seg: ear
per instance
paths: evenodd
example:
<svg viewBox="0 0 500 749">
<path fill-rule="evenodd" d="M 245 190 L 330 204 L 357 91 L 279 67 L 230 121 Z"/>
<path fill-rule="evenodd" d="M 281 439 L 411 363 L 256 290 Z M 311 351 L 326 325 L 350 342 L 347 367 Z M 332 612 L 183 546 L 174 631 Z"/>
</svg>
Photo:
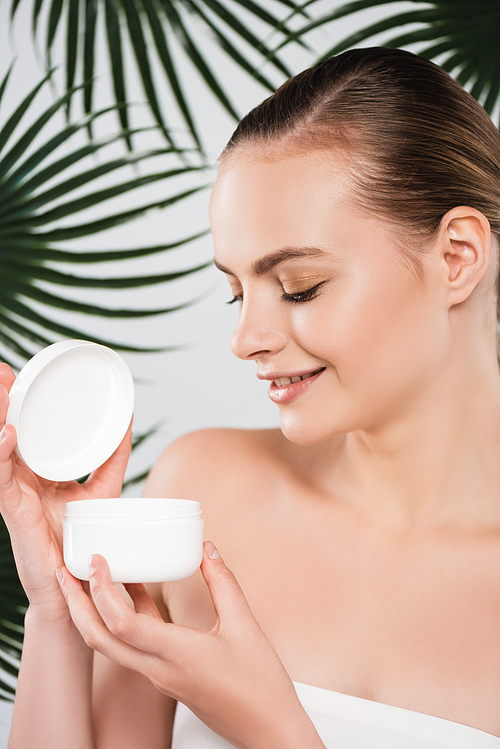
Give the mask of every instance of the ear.
<svg viewBox="0 0 500 749">
<path fill-rule="evenodd" d="M 491 231 L 489 222 L 483 214 L 475 209 L 468 207 L 457 207 L 446 213 L 441 222 L 439 233 L 439 244 L 447 288 L 449 307 L 461 303 L 467 299 L 479 283 L 485 274 L 489 266 L 491 245 Z"/>
</svg>

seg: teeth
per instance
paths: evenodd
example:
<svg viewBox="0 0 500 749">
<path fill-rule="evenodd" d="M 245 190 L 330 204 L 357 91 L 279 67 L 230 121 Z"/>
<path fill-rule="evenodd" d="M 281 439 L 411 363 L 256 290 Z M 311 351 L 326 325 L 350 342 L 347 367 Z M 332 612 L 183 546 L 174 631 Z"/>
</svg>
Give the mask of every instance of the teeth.
<svg viewBox="0 0 500 749">
<path fill-rule="evenodd" d="M 288 377 L 285 377 L 275 380 L 275 384 L 279 387 L 283 387 L 283 386 L 291 384 L 292 380 L 292 379 Z"/>
<path fill-rule="evenodd" d="M 278 387 L 283 387 L 290 384 L 312 377 L 312 376 L 317 373 L 313 372 L 302 376 L 284 377 L 274 380 L 274 384 Z"/>
</svg>

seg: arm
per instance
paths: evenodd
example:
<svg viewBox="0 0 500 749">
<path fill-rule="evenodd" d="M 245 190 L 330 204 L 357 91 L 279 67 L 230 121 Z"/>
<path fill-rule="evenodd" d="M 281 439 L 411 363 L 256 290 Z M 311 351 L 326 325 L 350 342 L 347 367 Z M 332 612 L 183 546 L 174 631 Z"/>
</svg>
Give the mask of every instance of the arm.
<svg viewBox="0 0 500 749">
<path fill-rule="evenodd" d="M 57 749 L 95 749 L 91 715 L 92 652 L 85 644 L 69 616 L 52 619 L 31 606 L 26 615 L 23 651 L 8 749 L 26 749 L 30 747 Z"/>
<path fill-rule="evenodd" d="M 26 633 L 8 749 L 19 749 L 49 746 L 53 749 L 143 749 L 169 749 L 176 703 L 156 689 L 146 677 L 119 665 L 92 651 L 85 643 L 71 620 L 57 623 L 44 621 L 36 611 L 29 610 L 26 620 Z"/>
<path fill-rule="evenodd" d="M 99 658 L 94 665 L 94 655 L 73 623 L 56 578 L 55 570 L 62 565 L 62 519 L 67 501 L 102 496 L 119 496 L 130 449 L 130 430 L 115 454 L 82 485 L 75 482 L 56 483 L 43 480 L 33 474 L 15 454 L 16 437 L 14 428 L 4 425 L 8 402 L 8 391 L 14 379 L 12 371 L 5 365 L 0 364 L 0 508 L 8 529 L 20 578 L 30 603 L 25 623 L 25 638 L 8 749 L 121 749 L 142 747 L 144 738 L 149 749 L 165 749 L 169 746 L 173 704 L 139 674 L 131 674 L 122 667 Z M 137 712 L 128 711 L 128 724 L 125 718 L 125 710 L 136 702 L 146 706 L 142 721 L 133 725 Z M 153 728 L 139 740 L 134 730 L 140 730 L 146 721 L 150 727 L 158 727 L 155 744 L 150 738 Z M 114 709 L 102 710 L 105 698 Z M 93 675 L 96 696 L 93 703 Z M 125 732 L 131 742 L 127 744 L 124 738 Z"/>
<path fill-rule="evenodd" d="M 96 742 L 99 749 L 170 749 L 176 702 L 161 692 L 143 675 L 120 665 L 95 652 L 94 657 L 93 696 L 93 718 Z M 168 612 L 163 603 L 161 585 L 153 583 L 148 589 L 164 620 L 169 621 Z M 134 605 L 121 586 L 116 586 L 121 590 L 130 605 Z"/>
<path fill-rule="evenodd" d="M 172 733 L 176 702 L 157 690 L 145 676 L 119 665 L 95 652 L 94 659 L 93 719 L 96 742 L 98 749 L 169 749 L 171 745 Z"/>
</svg>

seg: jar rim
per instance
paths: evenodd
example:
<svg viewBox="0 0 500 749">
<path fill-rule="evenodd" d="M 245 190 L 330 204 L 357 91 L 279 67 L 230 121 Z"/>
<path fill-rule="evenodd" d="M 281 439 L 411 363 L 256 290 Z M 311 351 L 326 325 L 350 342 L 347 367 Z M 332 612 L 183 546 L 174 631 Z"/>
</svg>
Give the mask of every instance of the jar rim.
<svg viewBox="0 0 500 749">
<path fill-rule="evenodd" d="M 173 518 L 192 518 L 201 515 L 200 503 L 198 501 L 173 498 L 97 498 L 99 499 L 78 500 L 66 503 L 66 519 L 87 517 L 92 518 Z"/>
</svg>

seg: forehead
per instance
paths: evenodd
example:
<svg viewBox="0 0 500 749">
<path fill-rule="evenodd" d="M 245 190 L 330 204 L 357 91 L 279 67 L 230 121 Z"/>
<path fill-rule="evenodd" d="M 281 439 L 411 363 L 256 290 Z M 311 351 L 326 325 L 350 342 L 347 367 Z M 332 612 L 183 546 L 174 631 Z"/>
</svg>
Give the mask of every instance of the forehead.
<svg viewBox="0 0 500 749">
<path fill-rule="evenodd" d="M 352 219 L 360 211 L 351 194 L 349 175 L 346 163 L 342 156 L 325 149 L 295 154 L 264 155 L 250 151 L 228 154 L 221 163 L 210 201 L 210 217 L 217 258 L 221 262 L 239 250 L 251 251 L 257 249 L 260 254 L 275 251 L 286 246 L 323 246 L 348 230 Z"/>
</svg>

